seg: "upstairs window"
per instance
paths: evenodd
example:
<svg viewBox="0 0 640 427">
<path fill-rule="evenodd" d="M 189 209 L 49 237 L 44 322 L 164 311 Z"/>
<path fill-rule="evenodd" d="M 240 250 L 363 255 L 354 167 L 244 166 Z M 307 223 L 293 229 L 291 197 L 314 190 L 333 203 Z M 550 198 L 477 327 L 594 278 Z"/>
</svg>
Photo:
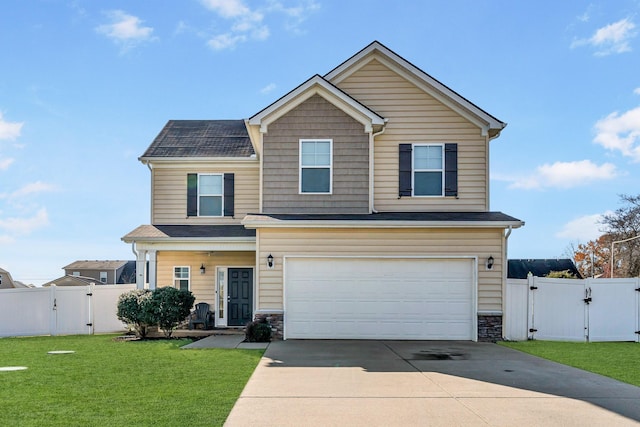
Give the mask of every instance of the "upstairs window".
<svg viewBox="0 0 640 427">
<path fill-rule="evenodd" d="M 321 194 L 331 194 L 332 188 L 332 140 L 328 139 L 324 140 L 314 140 L 302 139 L 300 143 L 300 193 Z"/>
<path fill-rule="evenodd" d="M 107 283 L 107 272 L 103 271 L 102 270 L 99 274 L 100 282 L 105 283 Z"/>
<path fill-rule="evenodd" d="M 223 174 L 200 174 L 198 177 L 198 208 L 199 216 L 222 216 L 223 208 Z"/>
<path fill-rule="evenodd" d="M 399 198 L 406 197 L 458 197 L 458 144 L 454 143 L 438 144 L 422 144 L 399 144 Z"/>
<path fill-rule="evenodd" d="M 443 154 L 444 145 L 414 145 L 413 150 L 413 183 L 412 187 L 414 196 L 443 196 L 444 175 Z"/>
<path fill-rule="evenodd" d="M 200 216 L 205 217 L 211 217 L 234 216 L 234 183 L 235 181 L 233 173 L 216 174 L 208 173 L 191 173 L 187 175 L 187 216 L 190 217 Z"/>
<path fill-rule="evenodd" d="M 186 266 L 179 266 L 174 268 L 174 287 L 178 289 L 183 290 L 190 291 L 190 267 Z"/>
</svg>

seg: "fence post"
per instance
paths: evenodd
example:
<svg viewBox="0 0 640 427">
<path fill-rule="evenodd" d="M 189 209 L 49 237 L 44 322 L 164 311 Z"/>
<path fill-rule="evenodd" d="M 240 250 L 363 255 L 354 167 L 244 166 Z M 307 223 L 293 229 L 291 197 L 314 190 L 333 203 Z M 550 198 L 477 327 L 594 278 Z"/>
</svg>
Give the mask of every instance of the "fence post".
<svg viewBox="0 0 640 427">
<path fill-rule="evenodd" d="M 56 289 L 56 285 L 52 284 L 50 287 L 49 298 L 50 302 L 49 306 L 50 310 L 50 323 L 49 332 L 51 336 L 55 336 L 57 333 L 57 310 Z"/>
<path fill-rule="evenodd" d="M 530 271 L 527 277 L 528 283 L 528 312 L 527 333 L 528 339 L 533 340 L 535 331 L 536 331 L 535 326 L 534 310 L 535 308 L 535 297 L 534 290 L 536 289 L 535 282 L 535 278 Z"/>
</svg>

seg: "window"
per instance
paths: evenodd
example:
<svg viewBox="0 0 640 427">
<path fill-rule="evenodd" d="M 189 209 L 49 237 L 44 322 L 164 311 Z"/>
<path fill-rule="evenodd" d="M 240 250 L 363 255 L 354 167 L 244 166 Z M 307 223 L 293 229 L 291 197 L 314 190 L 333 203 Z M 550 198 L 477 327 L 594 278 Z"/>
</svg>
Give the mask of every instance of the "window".
<svg viewBox="0 0 640 427">
<path fill-rule="evenodd" d="M 174 287 L 181 290 L 190 290 L 190 267 L 186 266 L 180 266 L 178 267 L 174 267 Z"/>
<path fill-rule="evenodd" d="M 413 150 L 413 183 L 412 187 L 414 196 L 443 196 L 443 177 L 444 171 L 443 162 L 443 145 L 414 145 Z"/>
<path fill-rule="evenodd" d="M 330 194 L 332 189 L 332 140 L 300 140 L 300 193 Z"/>
<path fill-rule="evenodd" d="M 76 271 L 75 270 L 72 274 L 73 276 L 78 277 L 80 276 L 80 272 Z"/>
<path fill-rule="evenodd" d="M 223 176 L 220 174 L 200 174 L 198 177 L 198 208 L 199 216 L 222 216 L 223 208 Z"/>
<path fill-rule="evenodd" d="M 107 272 L 100 272 L 99 280 L 103 283 L 107 283 Z"/>
<path fill-rule="evenodd" d="M 203 174 L 191 173 L 187 175 L 187 216 L 202 216 L 211 217 L 234 216 L 234 173 L 216 174 Z"/>
<path fill-rule="evenodd" d="M 458 153 L 458 145 L 454 142 L 444 144 L 399 144 L 399 198 L 416 196 L 447 197 L 458 197 L 458 167 L 457 163 Z"/>
</svg>

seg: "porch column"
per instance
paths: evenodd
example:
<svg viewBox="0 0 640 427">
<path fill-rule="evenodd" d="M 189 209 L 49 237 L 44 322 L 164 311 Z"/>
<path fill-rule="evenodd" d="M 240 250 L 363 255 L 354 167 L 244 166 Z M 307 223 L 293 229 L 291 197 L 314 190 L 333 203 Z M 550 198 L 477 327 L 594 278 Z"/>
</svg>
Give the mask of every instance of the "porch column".
<svg viewBox="0 0 640 427">
<path fill-rule="evenodd" d="M 157 267 L 156 256 L 157 250 L 151 250 L 148 252 L 149 256 L 149 290 L 155 290 L 157 286 Z"/>
<path fill-rule="evenodd" d="M 144 289 L 145 285 L 146 261 L 146 256 L 147 252 L 143 250 L 139 250 L 137 253 L 136 262 L 136 289 Z"/>
</svg>

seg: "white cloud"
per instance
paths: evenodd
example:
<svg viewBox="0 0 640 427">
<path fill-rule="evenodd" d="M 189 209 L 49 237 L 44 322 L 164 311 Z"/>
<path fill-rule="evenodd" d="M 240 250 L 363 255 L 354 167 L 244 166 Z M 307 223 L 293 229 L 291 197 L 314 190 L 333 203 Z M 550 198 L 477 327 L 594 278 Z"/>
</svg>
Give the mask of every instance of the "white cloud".
<svg viewBox="0 0 640 427">
<path fill-rule="evenodd" d="M 51 192 L 57 189 L 54 185 L 46 183 L 39 181 L 27 184 L 20 188 L 4 196 L 10 199 L 10 200 L 24 197 L 33 194 L 45 192 Z M 4 198 L 2 194 L 0 194 L 0 198 Z"/>
<path fill-rule="evenodd" d="M 285 26 L 288 30 L 296 31 L 297 27 L 313 12 L 320 7 L 312 0 L 302 1 L 295 7 L 285 7 L 281 2 L 274 0 L 268 1 L 266 7 L 252 9 L 241 0 L 200 0 L 203 5 L 222 19 L 230 21 L 230 26 L 228 30 L 209 37 L 208 46 L 215 50 L 233 49 L 240 44 L 251 40 L 262 41 L 270 37 L 271 29 L 265 22 L 267 15 L 273 15 L 277 14 L 284 15 L 287 19 Z"/>
<path fill-rule="evenodd" d="M 600 229 L 604 226 L 600 223 L 604 215 L 613 213 L 609 211 L 602 214 L 587 215 L 573 219 L 564 225 L 562 229 L 556 235 L 556 237 L 586 242 L 597 239 L 599 237 L 604 233 Z"/>
<path fill-rule="evenodd" d="M 634 89 L 633 93 L 639 95 L 640 95 L 640 87 L 639 87 L 635 89 Z"/>
<path fill-rule="evenodd" d="M 634 32 L 636 25 L 632 22 L 630 18 L 625 18 L 613 23 L 605 26 L 596 30 L 592 37 L 585 39 L 578 39 L 573 41 L 571 48 L 587 45 L 596 48 L 595 56 L 603 56 L 631 51 L 631 47 L 629 43 L 632 38 L 636 36 L 636 32 Z"/>
<path fill-rule="evenodd" d="M 552 188 L 566 189 L 586 185 L 594 181 L 599 181 L 611 179 L 617 176 L 616 167 L 610 163 L 605 163 L 601 165 L 597 165 L 589 160 L 581 160 L 583 161 L 563 162 L 556 162 L 552 164 L 546 164 L 539 166 L 534 174 L 516 179 L 507 179 L 513 182 L 509 188 L 533 189 Z"/>
<path fill-rule="evenodd" d="M 640 107 L 637 107 L 621 114 L 617 112 L 613 112 L 603 119 L 596 122 L 595 127 L 597 134 L 593 141 L 609 150 L 614 151 L 620 151 L 624 156 L 631 157 L 635 162 L 640 162 Z"/>
<path fill-rule="evenodd" d="M 2 113 L 0 111 L 0 140 L 14 140 L 20 136 L 21 132 L 24 122 L 11 122 L 4 120 Z"/>
<path fill-rule="evenodd" d="M 12 158 L 3 158 L 5 159 L 0 159 L 0 171 L 3 170 L 7 170 L 11 164 L 16 160 Z"/>
<path fill-rule="evenodd" d="M 123 47 L 125 51 L 143 42 L 153 40 L 152 34 L 153 32 L 153 27 L 147 27 L 142 25 L 142 20 L 136 16 L 130 15 L 123 11 L 119 10 L 105 12 L 111 23 L 101 25 L 96 28 L 97 32 L 104 35 Z"/>
<path fill-rule="evenodd" d="M 272 91 L 276 89 L 276 85 L 275 83 L 271 83 L 261 89 L 260 92 L 262 94 L 268 94 L 272 92 Z"/>
<path fill-rule="evenodd" d="M 22 235 L 29 234 L 35 230 L 49 225 L 49 221 L 47 212 L 45 208 L 41 208 L 36 214 L 31 217 L 22 218 L 18 217 L 6 218 L 7 219 L 0 218 L 0 229 L 3 229 L 13 235 Z M 4 236 L 7 238 L 10 236 Z"/>
</svg>

